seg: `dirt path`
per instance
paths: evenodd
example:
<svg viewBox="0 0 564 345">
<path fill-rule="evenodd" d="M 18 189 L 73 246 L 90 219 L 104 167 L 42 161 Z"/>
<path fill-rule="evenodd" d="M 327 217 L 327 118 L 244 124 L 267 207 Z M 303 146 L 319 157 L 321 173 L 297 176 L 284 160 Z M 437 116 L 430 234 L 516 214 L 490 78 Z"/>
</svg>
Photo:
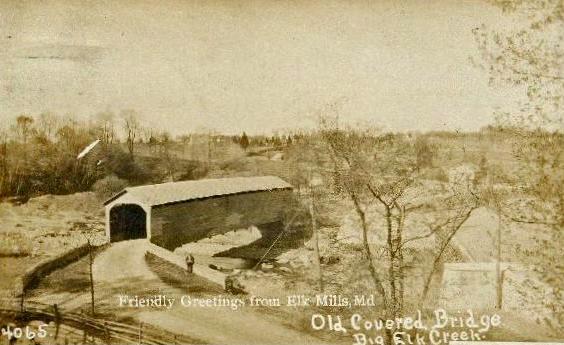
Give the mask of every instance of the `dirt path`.
<svg viewBox="0 0 564 345">
<path fill-rule="evenodd" d="M 250 306 L 234 311 L 227 307 L 184 307 L 178 300 L 170 310 L 145 308 L 122 308 L 118 306 L 118 294 L 136 295 L 165 294 L 179 299 L 186 291 L 167 285 L 151 270 L 144 259 L 145 253 L 150 245 L 145 239 L 115 243 L 95 257 L 93 268 L 96 294 L 96 304 L 105 311 L 110 311 L 121 317 L 127 317 L 168 330 L 172 333 L 183 334 L 210 344 L 250 345 L 255 344 L 328 344 L 326 342 L 303 332 L 284 326 L 277 318 L 252 310 Z M 60 292 L 53 294 L 47 294 L 37 291 L 35 299 L 50 304 L 58 302 L 64 310 L 74 310 L 89 307 L 90 296 L 84 288 L 79 292 Z"/>
<path fill-rule="evenodd" d="M 109 282 L 113 283 L 120 280 L 128 278 L 142 278 L 151 280 L 159 278 L 150 270 L 145 261 L 144 256 L 149 247 L 148 240 L 133 240 L 119 242 L 112 244 L 108 249 L 101 253 L 95 258 L 93 266 L 93 274 L 96 282 L 105 283 Z"/>
</svg>

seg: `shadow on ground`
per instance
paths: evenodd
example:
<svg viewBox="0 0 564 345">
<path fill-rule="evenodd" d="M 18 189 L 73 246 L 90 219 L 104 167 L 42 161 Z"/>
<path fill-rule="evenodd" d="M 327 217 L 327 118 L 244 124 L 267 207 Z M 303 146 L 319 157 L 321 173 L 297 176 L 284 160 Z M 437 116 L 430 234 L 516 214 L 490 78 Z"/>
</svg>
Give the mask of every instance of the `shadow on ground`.
<svg viewBox="0 0 564 345">
<path fill-rule="evenodd" d="M 279 233 L 279 236 L 264 236 L 255 241 L 243 246 L 231 248 L 213 255 L 215 257 L 224 257 L 239 258 L 253 260 L 258 260 L 262 259 L 267 261 L 275 259 L 282 254 L 292 249 L 295 249 L 303 246 L 306 241 L 311 238 L 312 233 L 309 227 L 299 227 L 301 228 Z"/>
</svg>

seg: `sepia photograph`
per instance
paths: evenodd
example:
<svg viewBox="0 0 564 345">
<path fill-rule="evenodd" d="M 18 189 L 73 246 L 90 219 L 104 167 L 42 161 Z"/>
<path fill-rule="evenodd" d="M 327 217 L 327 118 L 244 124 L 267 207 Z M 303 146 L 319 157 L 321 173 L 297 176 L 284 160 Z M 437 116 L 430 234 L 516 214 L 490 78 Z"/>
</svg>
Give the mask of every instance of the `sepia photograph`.
<svg viewBox="0 0 564 345">
<path fill-rule="evenodd" d="M 564 344 L 564 0 L 547 0 L 0 0 L 0 345 L 288 345 L 461 345 Z"/>
</svg>

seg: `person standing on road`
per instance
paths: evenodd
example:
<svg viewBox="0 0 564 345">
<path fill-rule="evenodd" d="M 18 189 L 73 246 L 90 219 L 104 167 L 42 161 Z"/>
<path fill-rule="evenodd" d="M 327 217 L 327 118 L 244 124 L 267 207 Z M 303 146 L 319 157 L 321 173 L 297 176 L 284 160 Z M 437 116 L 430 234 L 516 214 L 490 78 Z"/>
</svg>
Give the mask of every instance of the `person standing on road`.
<svg viewBox="0 0 564 345">
<path fill-rule="evenodd" d="M 185 258 L 186 265 L 187 269 L 187 273 L 193 273 L 193 266 L 195 262 L 195 260 L 192 254 L 188 253 Z"/>
</svg>

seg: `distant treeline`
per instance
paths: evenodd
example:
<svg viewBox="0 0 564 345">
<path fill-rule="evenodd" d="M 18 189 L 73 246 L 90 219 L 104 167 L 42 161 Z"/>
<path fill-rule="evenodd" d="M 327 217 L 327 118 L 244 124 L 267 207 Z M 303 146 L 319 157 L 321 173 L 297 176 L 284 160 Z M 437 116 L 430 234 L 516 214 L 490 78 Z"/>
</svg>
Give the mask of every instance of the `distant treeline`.
<svg viewBox="0 0 564 345">
<path fill-rule="evenodd" d="M 96 121 L 79 122 L 71 118 L 63 118 L 50 114 L 42 114 L 36 117 L 21 115 L 16 118 L 0 132 L 0 197 L 25 197 L 42 194 L 64 194 L 89 190 L 95 182 L 105 176 L 112 175 L 132 181 L 141 181 L 149 178 L 136 163 L 131 155 L 123 150 L 118 142 L 113 118 L 100 115 Z M 78 153 L 97 139 L 101 140 L 95 149 L 81 159 L 77 159 Z"/>
<path fill-rule="evenodd" d="M 168 180 L 203 178 L 206 174 L 211 159 L 226 159 L 238 150 L 245 156 L 246 150 L 264 146 L 281 147 L 292 143 L 300 135 L 249 136 L 244 132 L 240 135 L 222 135 L 214 133 L 180 135 L 174 138 L 167 132 L 143 125 L 135 111 L 126 109 L 118 114 L 111 112 L 102 112 L 89 119 L 80 121 L 73 117 L 46 113 L 35 116 L 20 115 L 0 126 L 0 198 L 13 197 L 25 199 L 32 196 L 47 194 L 67 194 L 100 188 L 103 195 L 127 185 L 162 182 Z M 82 158 L 77 159 L 77 155 L 96 139 L 101 141 Z"/>
<path fill-rule="evenodd" d="M 305 142 L 315 142 L 320 139 L 317 131 L 297 131 L 293 133 L 266 135 L 249 135 L 244 132 L 239 135 L 224 135 L 213 132 L 179 135 L 174 138 L 167 132 L 143 125 L 135 111 L 127 110 L 118 113 L 102 112 L 87 120 L 79 121 L 75 118 L 46 113 L 35 116 L 20 115 L 0 126 L 0 197 L 26 198 L 44 194 L 68 194 L 83 191 L 94 190 L 106 196 L 128 185 L 203 178 L 209 175 L 214 177 L 251 171 L 262 173 L 239 159 L 245 156 L 268 155 L 268 152 L 280 151 L 295 154 Z M 493 149 L 489 142 L 506 142 L 517 137 L 514 131 L 490 126 L 476 132 L 465 133 L 451 132 L 405 133 L 390 133 L 383 136 L 401 137 L 404 142 L 414 144 L 418 168 L 436 167 L 437 179 L 446 179 L 443 167 L 445 160 L 454 161 L 458 155 L 461 161 L 473 162 L 483 168 L 487 164 L 486 155 L 470 148 L 477 142 L 488 150 Z M 77 159 L 77 154 L 96 140 L 100 140 L 96 147 L 82 158 Z M 538 174 L 539 181 L 544 178 L 545 174 Z M 551 134 L 556 136 L 561 143 L 561 134 Z M 543 153 L 555 151 L 542 149 Z M 528 159 L 536 156 L 525 154 Z M 543 161 L 552 162 L 542 157 Z"/>
</svg>

